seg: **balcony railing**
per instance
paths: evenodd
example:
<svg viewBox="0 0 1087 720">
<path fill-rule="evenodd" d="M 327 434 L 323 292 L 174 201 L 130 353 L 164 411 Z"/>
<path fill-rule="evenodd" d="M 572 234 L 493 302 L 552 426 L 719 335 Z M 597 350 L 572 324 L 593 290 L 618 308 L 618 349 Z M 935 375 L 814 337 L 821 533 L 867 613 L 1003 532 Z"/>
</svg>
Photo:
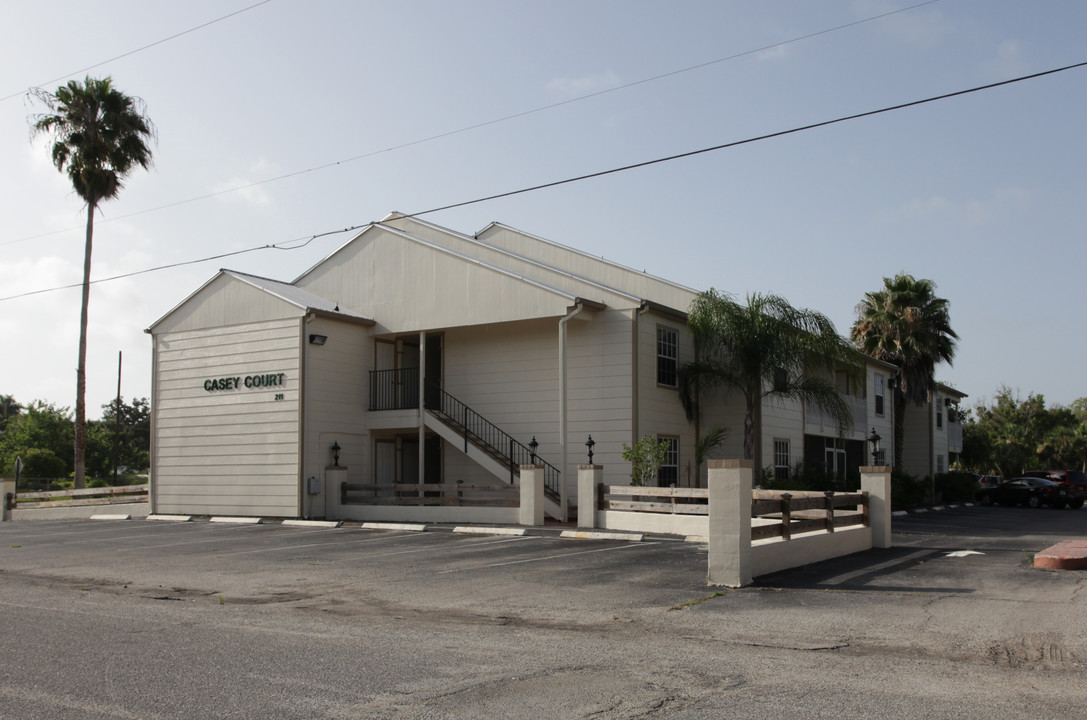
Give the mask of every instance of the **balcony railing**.
<svg viewBox="0 0 1087 720">
<path fill-rule="evenodd" d="M 369 410 L 373 411 L 384 410 L 392 410 L 415 409 L 419 408 L 419 367 L 388 370 L 371 371 L 370 378 Z"/>
</svg>

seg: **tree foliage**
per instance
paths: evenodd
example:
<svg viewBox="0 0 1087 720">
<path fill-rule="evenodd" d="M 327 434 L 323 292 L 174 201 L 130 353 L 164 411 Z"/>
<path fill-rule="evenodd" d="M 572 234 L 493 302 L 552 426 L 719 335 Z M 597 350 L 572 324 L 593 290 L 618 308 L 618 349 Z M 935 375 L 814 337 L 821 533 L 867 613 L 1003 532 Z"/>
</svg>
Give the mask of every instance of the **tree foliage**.
<svg viewBox="0 0 1087 720">
<path fill-rule="evenodd" d="M 702 394 L 720 388 L 737 391 L 743 396 L 745 405 L 744 436 L 745 459 L 755 459 L 761 433 L 759 414 L 763 398 L 773 395 L 794 399 L 821 409 L 831 415 L 843 432 L 852 426 L 852 410 L 834 385 L 835 372 L 845 369 L 853 382 L 859 382 L 864 372 L 861 357 L 837 332 L 829 318 L 815 311 L 795 308 L 782 297 L 771 294 L 750 294 L 743 305 L 713 289 L 697 296 L 688 312 L 688 322 L 695 348 L 695 360 L 685 365 L 680 371 L 680 396 L 689 419 L 697 419 L 701 411 Z"/>
<path fill-rule="evenodd" d="M 68 478 L 74 471 L 71 451 L 75 425 L 70 409 L 35 400 L 24 411 L 11 419 L 6 430 L 0 436 L 0 475 L 7 476 L 13 473 L 14 462 L 17 456 L 23 460 L 22 477 L 49 479 Z M 142 472 L 149 466 L 150 408 L 147 398 L 136 398 L 129 403 L 115 401 L 103 406 L 103 420 L 89 422 L 87 436 L 86 468 L 88 477 L 111 479 L 114 473 L 113 450 L 116 438 L 118 453 L 117 464 L 128 468 L 130 473 Z M 118 414 L 121 421 L 118 428 Z"/>
<path fill-rule="evenodd" d="M 34 94 L 49 110 L 33 118 L 34 134 L 46 134 L 52 136 L 51 157 L 56 169 L 67 174 L 74 190 L 87 204 L 87 211 L 78 355 L 73 464 L 75 488 L 84 487 L 86 444 L 86 352 L 90 277 L 94 215 L 99 203 L 117 196 L 126 178 L 136 167 L 150 168 L 152 155 L 148 142 L 154 138 L 154 127 L 143 111 L 142 101 L 125 95 L 113 87 L 111 78 L 94 78 L 87 76 L 84 82 L 72 80 L 52 93 L 37 89 Z"/>
<path fill-rule="evenodd" d="M 1025 399 L 1009 388 L 1001 387 L 991 404 L 978 404 L 963 423 L 963 452 L 959 459 L 963 466 L 985 473 L 995 473 L 1009 479 L 1033 469 L 1084 469 L 1087 465 L 1087 425 L 1078 411 L 1087 407 L 1087 400 L 1079 399 L 1069 407 L 1047 406 L 1043 395 L 1030 393 Z"/>
<path fill-rule="evenodd" d="M 867 293 L 856 309 L 857 318 L 851 329 L 851 337 L 857 348 L 866 354 L 896 365 L 900 371 L 893 391 L 894 407 L 894 458 L 896 467 L 902 468 L 904 419 L 907 400 L 922 406 L 936 387 L 935 368 L 940 362 L 953 363 L 958 336 L 950 326 L 949 301 L 935 295 L 935 283 L 926 279 L 918 279 L 906 273 L 900 273 L 892 278 L 884 277 L 882 289 Z"/>
<path fill-rule="evenodd" d="M 658 472 L 666 457 L 669 446 L 668 442 L 664 440 L 658 441 L 654 436 L 645 435 L 638 440 L 633 447 L 624 442 L 622 446 L 622 457 L 624 461 L 631 463 L 631 485 L 636 486 L 653 486 L 657 484 Z"/>
</svg>

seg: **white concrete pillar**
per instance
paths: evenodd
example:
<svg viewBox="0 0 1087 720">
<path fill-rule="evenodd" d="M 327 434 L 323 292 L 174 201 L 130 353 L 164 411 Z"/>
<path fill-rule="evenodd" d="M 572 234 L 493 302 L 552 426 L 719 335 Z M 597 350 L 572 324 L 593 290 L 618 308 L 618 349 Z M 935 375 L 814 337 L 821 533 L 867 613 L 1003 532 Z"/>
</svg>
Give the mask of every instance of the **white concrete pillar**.
<svg viewBox="0 0 1087 720">
<path fill-rule="evenodd" d="M 532 465 L 521 465 L 520 470 L 520 497 L 519 524 L 529 526 L 544 525 L 544 466 Z"/>
<path fill-rule="evenodd" d="M 738 587 L 750 584 L 752 580 L 751 541 L 752 460 L 708 460 L 709 521 L 709 554 L 707 579 L 710 584 Z"/>
<path fill-rule="evenodd" d="M 4 478 L 0 480 L 0 521 L 9 521 L 13 518 L 9 506 L 9 502 L 14 505 L 14 497 L 16 490 L 16 483 L 14 479 Z"/>
<path fill-rule="evenodd" d="M 348 466 L 326 466 L 324 472 L 324 484 L 323 488 L 324 498 L 324 518 L 330 520 L 337 520 L 341 519 L 340 511 L 341 487 L 348 480 Z"/>
<path fill-rule="evenodd" d="M 603 479 L 603 466 L 597 465 L 578 465 L 578 491 L 577 495 L 578 501 L 577 510 L 578 514 L 577 523 L 579 528 L 596 528 L 598 505 L 598 488 Z"/>
<path fill-rule="evenodd" d="M 874 548 L 888 548 L 892 546 L 891 535 L 891 480 L 892 468 L 888 466 L 864 466 L 860 468 L 861 478 L 861 490 L 869 493 L 869 523 L 871 528 L 872 544 Z"/>
</svg>

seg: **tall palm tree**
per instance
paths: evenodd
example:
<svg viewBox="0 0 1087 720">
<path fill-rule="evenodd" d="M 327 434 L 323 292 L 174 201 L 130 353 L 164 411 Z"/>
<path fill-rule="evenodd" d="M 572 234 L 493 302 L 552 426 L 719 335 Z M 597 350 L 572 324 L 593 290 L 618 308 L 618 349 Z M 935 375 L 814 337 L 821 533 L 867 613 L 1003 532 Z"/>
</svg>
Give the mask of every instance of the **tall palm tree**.
<svg viewBox="0 0 1087 720">
<path fill-rule="evenodd" d="M 77 390 L 74 449 L 74 485 L 83 488 L 85 480 L 86 414 L 86 343 L 94 214 L 100 202 L 116 197 L 123 186 L 123 181 L 137 166 L 147 169 L 152 163 L 152 154 L 148 144 L 155 136 L 154 127 L 144 113 L 142 100 L 128 96 L 115 89 L 109 77 L 98 79 L 88 76 L 83 83 L 73 79 L 53 93 L 37 90 L 34 95 L 48 108 L 49 112 L 33 117 L 33 134 L 46 133 L 52 137 L 52 160 L 58 171 L 66 172 L 76 193 L 87 203 L 87 216 L 77 372 Z"/>
<path fill-rule="evenodd" d="M 688 324 L 696 349 L 696 359 L 682 368 L 680 396 L 689 419 L 695 420 L 700 412 L 700 394 L 718 387 L 736 390 L 743 395 L 745 404 L 744 435 L 744 456 L 761 468 L 761 400 L 770 395 L 792 398 L 821 409 L 834 418 L 842 432 L 851 427 L 853 419 L 851 409 L 834 385 L 835 371 L 846 369 L 852 381 L 857 381 L 864 371 L 861 357 L 851 345 L 837 333 L 831 321 L 816 311 L 794 308 L 782 297 L 771 294 L 751 294 L 743 305 L 712 289 L 696 297 L 688 311 Z"/>
<path fill-rule="evenodd" d="M 883 288 L 867 293 L 857 308 L 857 318 L 852 327 L 851 336 L 857 348 L 865 353 L 898 366 L 899 375 L 893 389 L 894 407 L 894 460 L 896 467 L 902 468 L 903 454 L 904 420 L 907 401 L 922 406 L 936 387 L 935 366 L 941 362 L 952 363 L 958 337 L 949 324 L 949 301 L 936 296 L 934 282 L 901 272 L 892 278 L 883 277 Z"/>
</svg>

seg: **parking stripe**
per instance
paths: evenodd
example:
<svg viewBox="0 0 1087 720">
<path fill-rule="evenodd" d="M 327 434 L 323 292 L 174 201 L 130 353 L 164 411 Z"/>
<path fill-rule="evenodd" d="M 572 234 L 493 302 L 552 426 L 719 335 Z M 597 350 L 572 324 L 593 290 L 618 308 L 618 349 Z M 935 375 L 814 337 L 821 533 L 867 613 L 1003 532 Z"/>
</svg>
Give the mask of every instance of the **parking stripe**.
<svg viewBox="0 0 1087 720">
<path fill-rule="evenodd" d="M 660 544 L 659 542 L 645 542 L 638 544 L 634 544 L 626 543 L 619 546 L 551 555 L 537 558 L 533 558 L 495 563 L 468 568 L 468 570 L 478 570 L 497 567 L 543 561 L 588 554 L 605 552 L 650 546 Z M 445 574 L 464 571 L 459 569 L 451 569 L 439 572 L 438 574 Z"/>
</svg>

